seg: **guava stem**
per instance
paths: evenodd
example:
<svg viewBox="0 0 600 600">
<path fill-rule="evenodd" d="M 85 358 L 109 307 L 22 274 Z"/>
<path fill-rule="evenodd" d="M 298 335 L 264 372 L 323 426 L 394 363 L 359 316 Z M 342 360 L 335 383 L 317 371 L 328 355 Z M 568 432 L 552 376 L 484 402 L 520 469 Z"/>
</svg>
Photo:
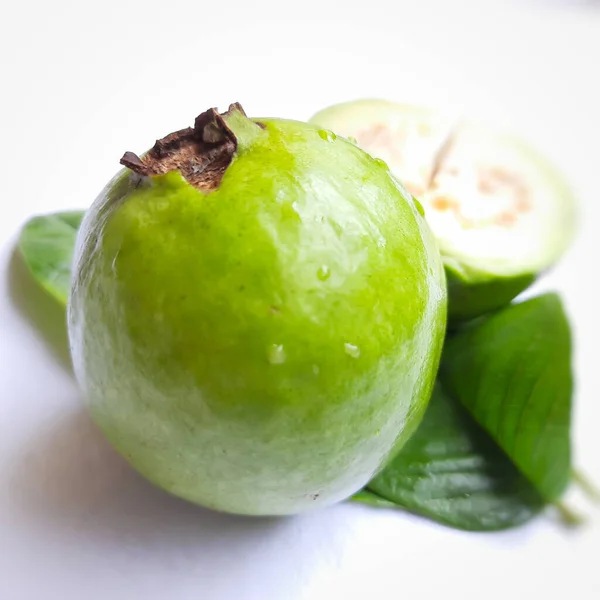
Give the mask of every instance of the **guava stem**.
<svg viewBox="0 0 600 600">
<path fill-rule="evenodd" d="M 265 128 L 265 125 L 261 123 L 248 118 L 241 106 L 237 103 L 231 105 L 227 113 L 223 113 L 223 118 L 228 127 L 235 135 L 238 148 L 243 148 L 251 144 L 255 137 L 261 134 Z"/>
<path fill-rule="evenodd" d="M 156 141 L 155 145 L 145 154 L 140 157 L 132 152 L 126 152 L 120 160 L 121 164 L 138 174 L 144 176 L 155 176 L 164 175 L 172 171 L 179 171 L 186 181 L 201 191 L 208 193 L 219 187 L 226 169 L 230 165 L 238 146 L 237 126 L 244 139 L 248 137 L 248 127 L 253 127 L 256 132 L 263 131 L 259 125 L 247 118 L 240 103 L 233 103 L 226 112 L 220 114 L 214 107 L 202 113 L 195 119 L 194 126 L 174 132 Z"/>
<path fill-rule="evenodd" d="M 571 476 L 573 484 L 576 484 L 583 493 L 586 498 L 595 504 L 600 504 L 600 490 L 586 477 L 579 471 L 573 468 Z"/>
</svg>

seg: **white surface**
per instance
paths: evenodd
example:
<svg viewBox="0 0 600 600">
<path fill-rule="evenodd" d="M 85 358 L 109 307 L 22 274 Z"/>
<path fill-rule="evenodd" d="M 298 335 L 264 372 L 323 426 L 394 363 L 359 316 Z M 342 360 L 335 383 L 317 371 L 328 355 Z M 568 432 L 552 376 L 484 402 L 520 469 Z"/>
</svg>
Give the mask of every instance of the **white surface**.
<svg viewBox="0 0 600 600">
<path fill-rule="evenodd" d="M 548 517 L 516 531 L 486 535 L 463 534 L 402 514 L 343 504 L 318 513 L 282 520 L 251 520 L 218 515 L 178 501 L 150 486 L 121 462 L 86 417 L 64 355 L 64 334 L 57 322 L 60 312 L 36 291 L 11 255 L 18 228 L 32 213 L 87 206 L 114 171 L 124 150 L 142 151 L 160 135 L 188 124 L 200 110 L 240 100 L 250 114 L 307 118 L 324 104 L 366 95 L 414 101 L 439 100 L 477 112 L 493 112 L 527 135 L 561 164 L 579 190 L 582 201 L 581 233 L 573 252 L 538 287 L 560 289 L 575 326 L 577 391 L 574 432 L 577 463 L 600 482 L 600 411 L 597 357 L 600 332 L 597 298 L 600 203 L 598 175 L 600 16 L 584 9 L 519 16 L 497 2 L 482 2 L 472 11 L 432 8 L 432 2 L 394 3 L 396 15 L 376 0 L 334 10 L 325 2 L 302 1 L 294 14 L 282 14 L 287 4 L 212 7 L 193 1 L 96 3 L 58 1 L 13 2 L 3 8 L 0 29 L 1 82 L 0 349 L 0 598 L 7 600 L 235 599 L 432 598 L 600 598 L 597 562 L 600 555 L 600 511 L 590 510 L 591 525 L 577 533 L 565 532 Z M 62 355 L 48 339 L 53 337 L 63 346 Z"/>
</svg>

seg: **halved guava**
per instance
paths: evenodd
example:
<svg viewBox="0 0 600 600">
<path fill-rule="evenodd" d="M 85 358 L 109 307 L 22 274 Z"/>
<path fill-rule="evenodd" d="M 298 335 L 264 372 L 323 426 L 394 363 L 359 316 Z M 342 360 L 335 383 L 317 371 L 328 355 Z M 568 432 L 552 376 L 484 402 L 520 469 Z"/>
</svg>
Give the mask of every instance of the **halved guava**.
<svg viewBox="0 0 600 600">
<path fill-rule="evenodd" d="M 449 291 L 449 315 L 451 319 L 462 320 L 475 317 L 507 304 L 557 261 L 569 245 L 575 229 L 575 203 L 572 191 L 556 168 L 534 148 L 518 137 L 483 123 L 455 119 L 436 110 L 379 100 L 360 100 L 329 107 L 312 117 L 311 122 L 331 129 L 340 135 L 354 138 L 363 149 L 387 162 L 391 170 L 423 205 L 427 220 L 435 235 L 445 264 Z"/>
</svg>

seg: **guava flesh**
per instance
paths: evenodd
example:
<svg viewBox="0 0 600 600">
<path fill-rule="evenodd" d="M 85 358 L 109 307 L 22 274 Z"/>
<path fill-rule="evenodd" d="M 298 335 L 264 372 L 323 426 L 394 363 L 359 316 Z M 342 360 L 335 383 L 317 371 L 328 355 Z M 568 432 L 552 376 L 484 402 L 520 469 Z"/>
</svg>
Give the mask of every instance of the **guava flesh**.
<svg viewBox="0 0 600 600">
<path fill-rule="evenodd" d="M 253 515 L 293 514 L 343 500 L 365 485 L 400 448 L 419 424 L 430 396 L 439 361 L 446 320 L 446 289 L 443 265 L 429 228 L 410 197 L 383 166 L 352 144 L 324 130 L 298 122 L 261 118 L 261 128 L 238 112 L 227 122 L 238 139 L 236 150 L 217 187 L 206 192 L 190 184 L 179 171 L 143 177 L 126 168 L 111 181 L 88 212 L 79 232 L 68 312 L 69 332 L 75 371 L 94 419 L 118 451 L 149 480 L 179 497 L 221 511 Z"/>
</svg>

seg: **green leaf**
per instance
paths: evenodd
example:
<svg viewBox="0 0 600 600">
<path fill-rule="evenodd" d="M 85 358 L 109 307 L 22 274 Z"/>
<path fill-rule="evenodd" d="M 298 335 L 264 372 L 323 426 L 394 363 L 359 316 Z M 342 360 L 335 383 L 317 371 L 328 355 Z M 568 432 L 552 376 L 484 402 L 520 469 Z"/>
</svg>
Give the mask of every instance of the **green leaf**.
<svg viewBox="0 0 600 600">
<path fill-rule="evenodd" d="M 373 506 L 387 508 L 398 508 L 397 504 L 386 499 L 365 488 L 361 490 L 352 496 L 349 500 L 355 502 L 366 504 Z"/>
<path fill-rule="evenodd" d="M 71 269 L 77 231 L 84 215 L 84 211 L 69 211 L 41 216 L 37 216 L 29 220 L 22 229 L 19 241 L 19 249 L 25 262 L 35 279 L 53 296 L 62 304 L 66 306 L 70 285 Z"/>
<path fill-rule="evenodd" d="M 487 434 L 472 418 L 462 406 L 443 391 L 441 385 L 437 383 L 430 403 L 420 427 L 390 464 L 367 485 L 370 491 L 411 511 L 456 528 L 473 531 L 487 531 L 504 529 L 524 523 L 540 511 L 544 505 L 542 497 Z"/>
<path fill-rule="evenodd" d="M 521 471 L 548 501 L 556 500 L 567 487 L 570 477 L 570 429 L 572 388 L 570 328 L 557 294 L 546 294 L 536 298 L 510 306 L 459 332 L 447 340 L 440 369 L 441 380 L 446 390 L 460 401 L 503 449 Z"/>
</svg>

